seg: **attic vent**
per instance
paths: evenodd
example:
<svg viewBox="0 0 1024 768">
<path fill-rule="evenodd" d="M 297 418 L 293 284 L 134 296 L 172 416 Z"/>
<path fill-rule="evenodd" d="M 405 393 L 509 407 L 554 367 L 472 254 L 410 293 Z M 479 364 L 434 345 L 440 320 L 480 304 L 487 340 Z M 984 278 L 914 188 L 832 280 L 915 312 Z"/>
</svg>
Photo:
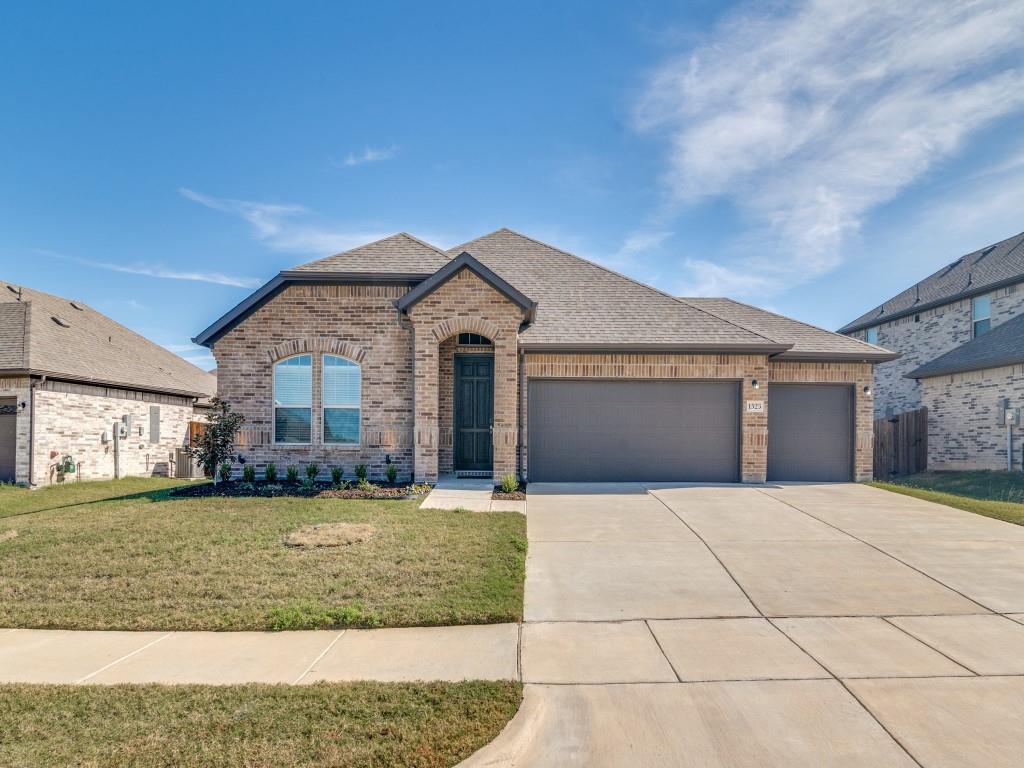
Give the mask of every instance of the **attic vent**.
<svg viewBox="0 0 1024 768">
<path fill-rule="evenodd" d="M 79 311 L 84 311 L 84 307 L 74 301 L 70 301 L 69 304 L 70 302 L 71 307 Z"/>
<path fill-rule="evenodd" d="M 991 245 L 984 249 L 982 251 L 978 257 L 974 262 L 975 265 L 979 263 L 983 259 L 989 255 L 995 248 L 995 245 Z"/>
<path fill-rule="evenodd" d="M 70 328 L 70 323 L 58 316 L 55 315 L 50 317 L 57 325 L 63 328 Z"/>
<path fill-rule="evenodd" d="M 943 277 L 949 274 L 949 273 L 963 262 L 963 257 L 954 262 L 949 265 L 945 270 L 939 277 Z"/>
</svg>

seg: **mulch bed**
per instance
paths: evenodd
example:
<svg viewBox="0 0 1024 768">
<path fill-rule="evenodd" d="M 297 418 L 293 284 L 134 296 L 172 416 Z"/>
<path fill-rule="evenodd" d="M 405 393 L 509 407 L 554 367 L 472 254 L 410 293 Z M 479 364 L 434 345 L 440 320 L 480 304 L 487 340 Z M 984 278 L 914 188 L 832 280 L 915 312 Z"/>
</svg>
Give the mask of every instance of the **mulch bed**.
<svg viewBox="0 0 1024 768">
<path fill-rule="evenodd" d="M 501 486 L 495 486 L 492 492 L 492 500 L 511 500 L 520 501 L 526 499 L 525 486 L 524 483 L 516 492 L 509 493 L 502 491 Z"/>
<path fill-rule="evenodd" d="M 193 498 L 216 497 L 286 497 L 360 499 L 408 499 L 425 493 L 430 490 L 429 486 L 401 484 L 393 485 L 386 484 L 376 485 L 369 489 L 361 489 L 357 487 L 343 488 L 335 487 L 331 483 L 319 482 L 309 485 L 294 483 L 269 483 L 263 482 L 251 483 L 233 480 L 220 482 L 216 485 L 209 483 L 182 486 L 171 491 L 171 496 Z"/>
</svg>

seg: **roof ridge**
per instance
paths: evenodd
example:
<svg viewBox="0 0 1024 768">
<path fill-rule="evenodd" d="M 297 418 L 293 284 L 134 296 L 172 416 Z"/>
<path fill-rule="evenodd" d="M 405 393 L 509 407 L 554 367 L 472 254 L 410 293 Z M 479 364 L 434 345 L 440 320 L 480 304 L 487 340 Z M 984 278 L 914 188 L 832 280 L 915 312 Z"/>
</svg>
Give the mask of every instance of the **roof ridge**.
<svg viewBox="0 0 1024 768">
<path fill-rule="evenodd" d="M 707 298 L 715 300 L 719 300 L 728 301 L 734 304 L 750 308 L 778 318 L 799 324 L 805 327 L 827 333 L 834 336 L 850 339 L 852 337 L 807 322 L 799 319 L 784 315 L 744 302 L 739 301 L 730 297 L 694 297 L 697 298 Z M 884 352 L 891 351 L 862 340 L 857 340 L 864 344 Z"/>
<path fill-rule="evenodd" d="M 405 231 L 401 231 L 388 237 L 393 237 L 401 235 L 409 239 L 438 253 L 446 258 L 451 259 L 451 256 L 445 250 L 411 234 Z M 390 238 L 382 238 L 386 240 Z M 380 240 L 373 242 L 381 242 Z M 364 246 L 356 246 L 360 248 Z"/>
<path fill-rule="evenodd" d="M 501 232 L 507 232 L 595 267 L 607 273 L 646 289 L 694 310 L 714 317 L 718 320 L 734 326 L 774 344 L 778 343 L 762 334 L 739 325 L 731 321 L 713 314 L 686 302 L 675 296 L 665 291 L 618 272 L 591 260 L 569 252 L 533 237 L 529 236 L 506 227 L 502 227 L 493 232 L 475 239 L 471 243 Z M 455 246 L 459 248 L 464 246 Z"/>
</svg>

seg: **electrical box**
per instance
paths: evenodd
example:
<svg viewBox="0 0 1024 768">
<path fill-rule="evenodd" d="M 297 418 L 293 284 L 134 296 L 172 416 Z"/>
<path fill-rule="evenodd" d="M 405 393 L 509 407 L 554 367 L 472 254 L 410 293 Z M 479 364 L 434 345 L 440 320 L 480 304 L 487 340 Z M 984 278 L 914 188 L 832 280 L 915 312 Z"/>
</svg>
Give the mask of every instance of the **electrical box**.
<svg viewBox="0 0 1024 768">
<path fill-rule="evenodd" d="M 1020 422 L 1020 409 L 1010 408 L 1006 408 L 1003 412 L 1003 424 L 1007 426 L 1019 426 Z"/>
</svg>

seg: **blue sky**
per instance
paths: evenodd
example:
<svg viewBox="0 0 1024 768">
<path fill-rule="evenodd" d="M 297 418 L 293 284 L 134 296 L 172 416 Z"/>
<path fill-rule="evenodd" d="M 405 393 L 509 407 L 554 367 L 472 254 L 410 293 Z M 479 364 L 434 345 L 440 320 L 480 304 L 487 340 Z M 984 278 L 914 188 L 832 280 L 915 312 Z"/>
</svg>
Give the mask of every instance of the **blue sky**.
<svg viewBox="0 0 1024 768">
<path fill-rule="evenodd" d="M 833 329 L 961 254 L 1024 230 L 1024 2 L 820 2 L 722 5 L 702 2 L 332 3 L 27 3 L 6 7 L 0 35 L 5 64 L 0 73 L 0 278 L 84 301 L 206 368 L 214 361 L 187 340 L 279 270 L 403 229 L 445 247 L 506 225 L 679 294 L 731 295 Z"/>
</svg>

